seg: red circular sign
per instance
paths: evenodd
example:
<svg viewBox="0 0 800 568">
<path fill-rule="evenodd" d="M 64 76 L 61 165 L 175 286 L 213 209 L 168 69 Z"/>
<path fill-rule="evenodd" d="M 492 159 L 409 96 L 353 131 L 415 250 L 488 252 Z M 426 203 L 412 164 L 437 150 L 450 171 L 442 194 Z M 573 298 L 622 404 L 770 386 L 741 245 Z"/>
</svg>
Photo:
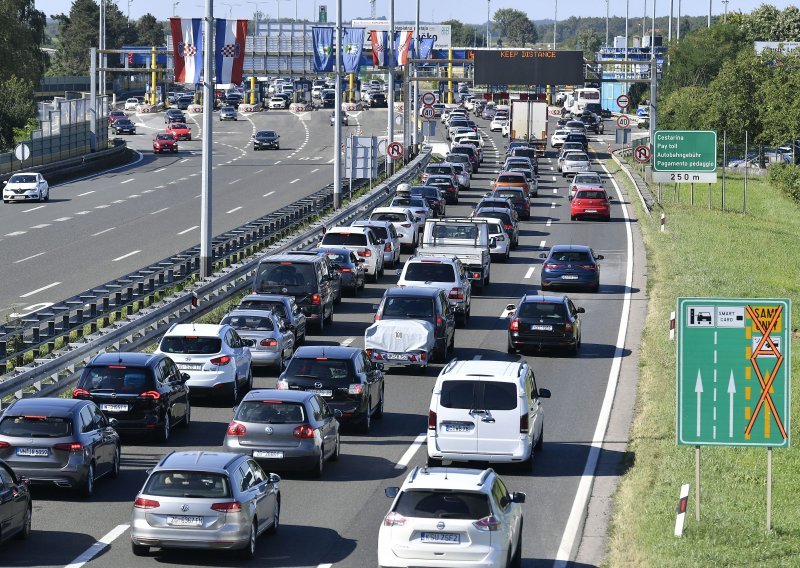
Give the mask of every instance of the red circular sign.
<svg viewBox="0 0 800 568">
<path fill-rule="evenodd" d="M 559 108 L 552 108 L 549 110 L 549 114 L 552 116 L 559 116 L 562 114 L 562 110 Z"/>
<path fill-rule="evenodd" d="M 426 119 L 433 119 L 435 116 L 435 109 L 431 106 L 425 106 L 421 111 L 422 117 Z"/>
<path fill-rule="evenodd" d="M 617 97 L 616 101 L 618 106 L 622 109 L 624 109 L 628 107 L 630 103 L 630 97 L 626 94 L 622 94 Z"/>
<path fill-rule="evenodd" d="M 388 145 L 387 152 L 390 158 L 395 159 L 402 157 L 403 153 L 403 149 L 402 145 L 398 142 L 393 142 Z"/>
<path fill-rule="evenodd" d="M 649 162 L 650 158 L 650 150 L 649 146 L 644 145 L 640 145 L 635 148 L 634 153 L 635 160 L 641 163 L 645 163 Z"/>
<path fill-rule="evenodd" d="M 421 96 L 421 100 L 424 105 L 432 105 L 435 103 L 436 99 L 435 95 L 431 92 L 426 92 Z"/>
<path fill-rule="evenodd" d="M 630 118 L 626 115 L 622 115 L 617 118 L 616 123 L 617 127 L 621 129 L 625 129 L 629 127 L 631 122 Z"/>
</svg>

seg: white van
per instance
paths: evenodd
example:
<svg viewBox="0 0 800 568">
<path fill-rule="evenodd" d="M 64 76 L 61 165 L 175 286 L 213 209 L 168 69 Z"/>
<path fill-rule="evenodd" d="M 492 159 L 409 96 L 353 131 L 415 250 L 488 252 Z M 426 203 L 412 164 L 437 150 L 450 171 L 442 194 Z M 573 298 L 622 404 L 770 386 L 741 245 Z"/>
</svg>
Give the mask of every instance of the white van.
<svg viewBox="0 0 800 568">
<path fill-rule="evenodd" d="M 428 466 L 440 466 L 443 460 L 458 462 L 476 461 L 519 464 L 523 470 L 530 468 L 533 460 L 533 452 L 541 449 L 543 442 L 543 410 L 540 399 L 550 397 L 550 390 L 537 388 L 533 371 L 526 362 L 479 360 L 460 361 L 456 360 L 447 365 L 439 375 L 433 390 L 429 412 L 427 438 Z"/>
</svg>

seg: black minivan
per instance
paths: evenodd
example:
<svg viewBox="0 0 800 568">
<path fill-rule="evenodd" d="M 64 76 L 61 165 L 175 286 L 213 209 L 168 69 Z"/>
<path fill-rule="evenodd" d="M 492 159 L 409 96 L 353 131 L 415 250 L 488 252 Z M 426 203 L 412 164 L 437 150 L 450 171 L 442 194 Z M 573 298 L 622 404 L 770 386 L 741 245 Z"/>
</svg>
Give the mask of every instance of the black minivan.
<svg viewBox="0 0 800 568">
<path fill-rule="evenodd" d="M 335 298 L 335 290 L 333 284 L 335 276 L 329 273 L 326 262 L 321 257 L 287 253 L 266 257 L 259 262 L 252 291 L 257 294 L 279 294 L 292 296 L 307 318 L 316 324 L 321 332 L 326 324 L 333 321 L 333 306 Z"/>
</svg>

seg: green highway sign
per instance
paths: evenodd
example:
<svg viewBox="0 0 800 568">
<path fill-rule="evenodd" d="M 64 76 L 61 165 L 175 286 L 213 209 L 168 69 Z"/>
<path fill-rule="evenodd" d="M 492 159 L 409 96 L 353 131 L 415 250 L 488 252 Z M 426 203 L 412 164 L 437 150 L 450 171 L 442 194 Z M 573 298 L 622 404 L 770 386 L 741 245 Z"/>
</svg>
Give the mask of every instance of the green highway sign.
<svg viewBox="0 0 800 568">
<path fill-rule="evenodd" d="M 791 305 L 789 299 L 678 298 L 676 328 L 678 332 L 677 355 L 677 443 L 683 445 L 711 445 L 788 447 L 790 443 L 790 373 Z"/>
<path fill-rule="evenodd" d="M 715 183 L 717 175 L 717 136 L 715 131 L 656 131 L 653 143 L 653 181 L 661 183 L 677 182 L 682 183 Z"/>
</svg>

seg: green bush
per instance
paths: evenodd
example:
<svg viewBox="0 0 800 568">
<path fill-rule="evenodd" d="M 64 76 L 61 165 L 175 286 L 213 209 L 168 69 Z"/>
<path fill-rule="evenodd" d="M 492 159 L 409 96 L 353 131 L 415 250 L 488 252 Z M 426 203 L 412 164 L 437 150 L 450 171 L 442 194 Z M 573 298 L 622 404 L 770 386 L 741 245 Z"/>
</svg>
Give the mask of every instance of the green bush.
<svg viewBox="0 0 800 568">
<path fill-rule="evenodd" d="M 800 202 L 800 166 L 791 164 L 774 164 L 769 167 L 768 173 L 770 183 L 776 187 L 789 198 L 796 202 Z"/>
</svg>

